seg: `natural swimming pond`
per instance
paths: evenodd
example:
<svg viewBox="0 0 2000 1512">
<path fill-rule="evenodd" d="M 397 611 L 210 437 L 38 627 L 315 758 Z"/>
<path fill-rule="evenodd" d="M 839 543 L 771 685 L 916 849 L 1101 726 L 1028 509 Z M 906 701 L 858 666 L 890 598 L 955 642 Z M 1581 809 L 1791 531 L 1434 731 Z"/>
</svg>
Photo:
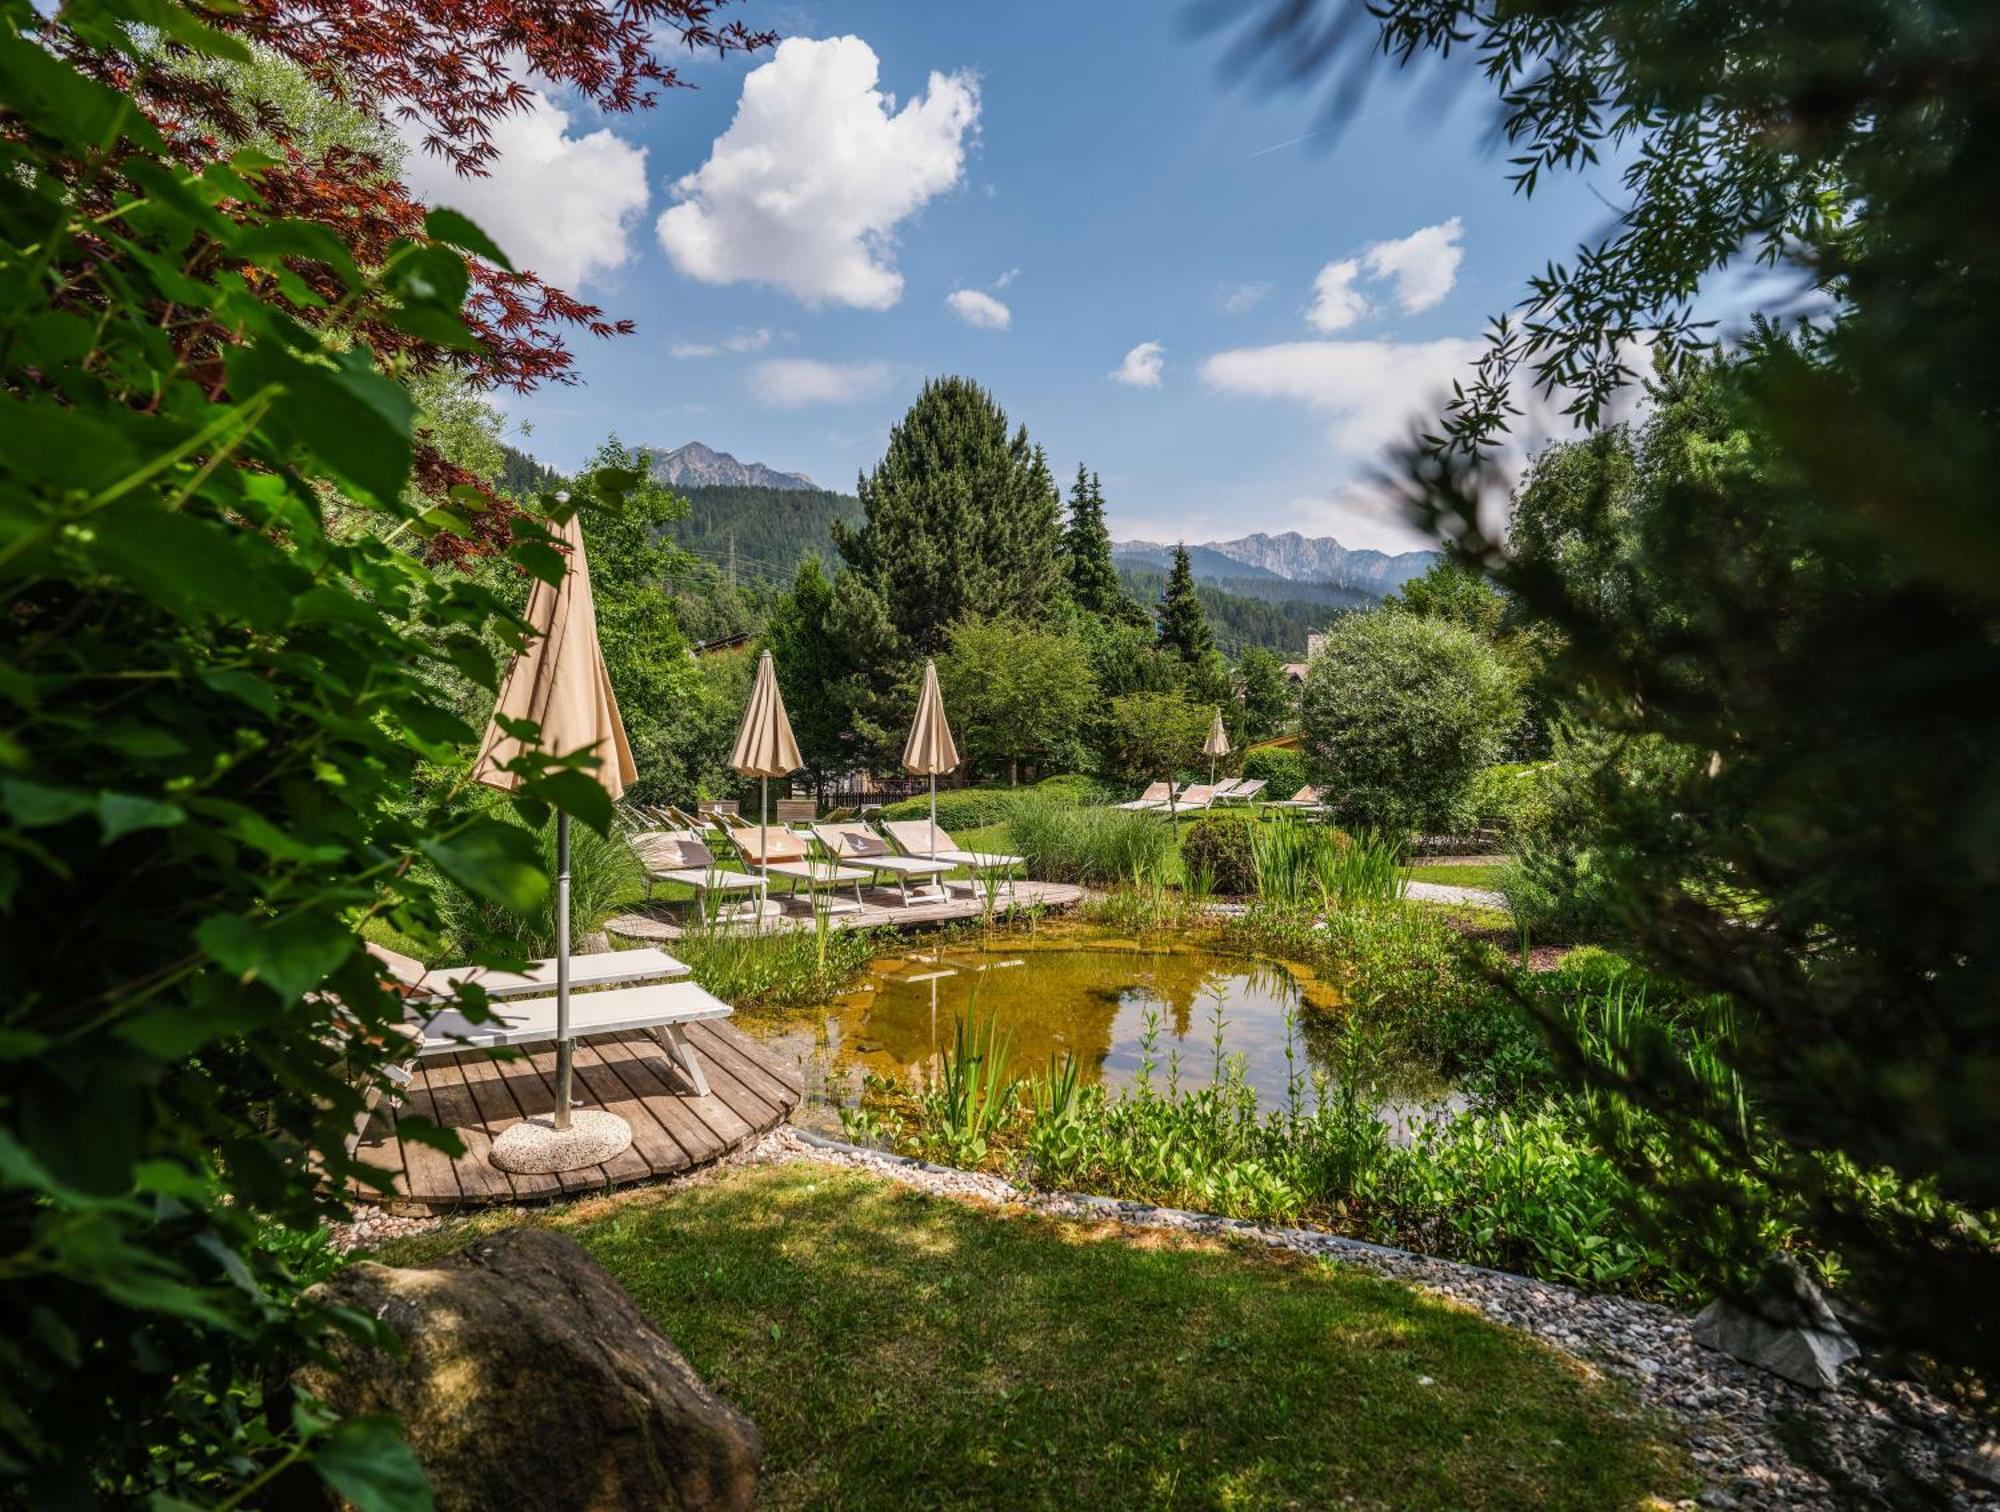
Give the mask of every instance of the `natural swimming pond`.
<svg viewBox="0 0 2000 1512">
<path fill-rule="evenodd" d="M 1242 1057 L 1244 1077 L 1266 1108 L 1283 1107 L 1292 1074 L 1310 1104 L 1313 1073 L 1335 1075 L 1342 1033 L 1338 1000 L 1304 970 L 1198 948 L 1158 948 L 1122 940 L 912 948 L 873 961 L 864 980 L 825 1008 L 738 1014 L 737 1025 L 798 1061 L 805 1073 L 806 1101 L 799 1121 L 837 1127 L 837 1109 L 855 1103 L 867 1072 L 923 1085 L 935 1074 L 962 1014 L 992 1015 L 1003 1035 L 1012 1035 L 1011 1066 L 1016 1074 L 1042 1076 L 1053 1058 L 1075 1055 L 1083 1082 L 1126 1088 L 1139 1076 L 1151 1025 L 1154 1085 L 1163 1086 L 1176 1054 L 1183 1087 L 1207 1086 L 1213 1073 L 1218 1013 L 1223 1054 Z M 1434 1078 L 1400 1070 L 1391 1086 L 1376 1085 L 1376 1093 L 1405 1105 L 1432 1101 L 1447 1090 Z"/>
</svg>

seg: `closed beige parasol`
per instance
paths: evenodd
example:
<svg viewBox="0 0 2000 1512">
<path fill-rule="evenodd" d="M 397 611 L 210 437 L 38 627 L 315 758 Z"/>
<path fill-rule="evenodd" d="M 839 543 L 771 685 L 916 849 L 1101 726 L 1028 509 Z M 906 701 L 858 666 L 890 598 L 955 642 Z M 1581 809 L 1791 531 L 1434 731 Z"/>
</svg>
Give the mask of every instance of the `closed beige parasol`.
<svg viewBox="0 0 2000 1512">
<path fill-rule="evenodd" d="M 768 779 L 787 776 L 803 765 L 777 682 L 772 655 L 768 649 L 761 653 L 754 685 L 728 765 L 740 775 L 760 778 L 760 855 L 768 857 Z M 762 864 L 768 888 L 768 859 Z"/>
<path fill-rule="evenodd" d="M 478 781 L 506 791 L 519 787 L 519 775 L 501 768 L 529 748 L 501 728 L 500 718 L 535 721 L 540 731 L 532 749 L 562 757 L 586 752 L 598 758 L 592 775 L 614 800 L 638 776 L 600 647 L 581 521 L 573 516 L 554 531 L 568 555 L 567 569 L 557 586 L 536 580 L 523 614 L 535 636 L 509 667 L 474 771 Z M 500 1168 L 522 1171 L 556 1171 L 600 1163 L 623 1150 L 631 1140 L 629 1125 L 612 1113 L 595 1109 L 572 1121 L 573 1043 L 570 1033 L 570 910 L 569 817 L 557 814 L 557 1064 L 555 1109 L 550 1120 L 525 1119 L 496 1138 L 490 1158 Z"/>
<path fill-rule="evenodd" d="M 902 757 L 903 766 L 909 774 L 927 776 L 930 780 L 930 857 L 935 860 L 937 846 L 936 807 L 936 778 L 958 768 L 960 761 L 943 706 L 940 685 L 933 660 L 927 658 L 919 702 Z"/>
<path fill-rule="evenodd" d="M 1215 711 L 1211 726 L 1202 748 L 1202 753 L 1211 756 L 1211 785 L 1214 783 L 1217 761 L 1228 753 L 1229 743 L 1219 707 Z"/>
</svg>

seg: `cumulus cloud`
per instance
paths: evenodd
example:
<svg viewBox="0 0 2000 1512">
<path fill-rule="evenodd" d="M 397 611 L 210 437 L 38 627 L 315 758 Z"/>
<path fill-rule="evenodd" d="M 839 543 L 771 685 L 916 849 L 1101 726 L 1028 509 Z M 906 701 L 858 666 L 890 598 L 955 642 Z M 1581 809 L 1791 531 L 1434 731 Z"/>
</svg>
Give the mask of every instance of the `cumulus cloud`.
<svg viewBox="0 0 2000 1512">
<path fill-rule="evenodd" d="M 752 392 L 765 403 L 782 408 L 797 408 L 818 404 L 841 404 L 876 393 L 886 387 L 891 376 L 887 364 L 877 361 L 835 363 L 803 358 L 767 359 L 756 364 L 749 379 Z"/>
<path fill-rule="evenodd" d="M 1462 377 L 1482 348 L 1477 340 L 1448 339 L 1414 343 L 1387 341 L 1305 341 L 1223 351 L 1206 358 L 1199 369 L 1204 382 L 1219 392 L 1297 402 L 1331 418 L 1333 441 L 1346 452 L 1373 454 L 1401 437 L 1414 419 L 1431 417 L 1454 378 Z"/>
<path fill-rule="evenodd" d="M 774 334 L 766 327 L 738 332 L 715 342 L 676 342 L 670 348 L 670 355 L 678 359 L 705 358 L 724 353 L 749 353 L 763 350 L 769 346 Z"/>
<path fill-rule="evenodd" d="M 959 288 L 946 296 L 946 304 L 964 323 L 983 329 L 1006 330 L 1011 324 L 1011 310 L 1004 302 L 982 291 Z"/>
<path fill-rule="evenodd" d="M 962 179 L 967 138 L 974 131 L 980 109 L 977 82 L 969 73 L 930 74 L 926 91 L 896 110 L 894 98 L 878 89 L 879 59 L 860 37 L 787 39 L 770 60 L 747 75 L 734 119 L 701 168 L 674 183 L 677 203 L 657 219 L 658 239 L 680 272 L 706 283 L 763 282 L 781 288 L 810 305 L 838 304 L 867 309 L 886 309 L 900 300 L 904 281 L 894 264 L 894 235 L 899 224 Z"/>
<path fill-rule="evenodd" d="M 1453 217 L 1446 222 L 1421 229 L 1400 240 L 1378 242 L 1367 248 L 1363 255 L 1371 277 L 1394 280 L 1396 301 L 1404 313 L 1416 313 L 1438 305 L 1454 286 L 1465 249 L 1460 245 L 1463 229 L 1461 218 Z"/>
<path fill-rule="evenodd" d="M 1321 332 L 1330 333 L 1347 328 L 1361 319 L 1370 309 L 1369 300 L 1353 286 L 1361 273 L 1361 264 L 1356 258 L 1327 263 L 1315 278 L 1314 300 L 1307 313 L 1308 323 Z"/>
<path fill-rule="evenodd" d="M 1157 341 L 1147 341 L 1134 346 L 1125 356 L 1120 366 L 1109 374 L 1113 380 L 1133 387 L 1154 388 L 1161 386 L 1165 347 Z"/>
<path fill-rule="evenodd" d="M 1245 313 L 1256 307 L 1271 291 L 1272 285 L 1268 282 L 1247 282 L 1224 286 L 1219 302 L 1222 312 L 1230 314 Z"/>
<path fill-rule="evenodd" d="M 556 286 L 576 287 L 631 260 L 630 232 L 649 199 L 645 148 L 631 145 L 606 128 L 572 136 L 570 114 L 542 93 L 530 91 L 527 109 L 492 122 L 491 140 L 498 153 L 486 177 L 462 177 L 445 160 L 422 151 L 423 128 L 408 124 L 397 127 L 409 147 L 405 179 L 416 197 L 432 206 L 447 206 L 465 213 L 493 238 L 519 270 L 531 271 Z"/>
</svg>

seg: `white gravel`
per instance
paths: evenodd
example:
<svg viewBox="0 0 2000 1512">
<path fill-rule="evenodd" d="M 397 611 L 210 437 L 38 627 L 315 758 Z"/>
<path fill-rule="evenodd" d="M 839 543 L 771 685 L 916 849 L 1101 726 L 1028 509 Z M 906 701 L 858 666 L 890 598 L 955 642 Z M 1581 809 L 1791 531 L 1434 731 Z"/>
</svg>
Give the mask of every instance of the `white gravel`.
<svg viewBox="0 0 2000 1512">
<path fill-rule="evenodd" d="M 1404 884 L 1404 897 L 1419 901 L 1472 906 L 1507 911 L 1509 906 L 1503 893 L 1488 889 L 1410 880 Z"/>
</svg>

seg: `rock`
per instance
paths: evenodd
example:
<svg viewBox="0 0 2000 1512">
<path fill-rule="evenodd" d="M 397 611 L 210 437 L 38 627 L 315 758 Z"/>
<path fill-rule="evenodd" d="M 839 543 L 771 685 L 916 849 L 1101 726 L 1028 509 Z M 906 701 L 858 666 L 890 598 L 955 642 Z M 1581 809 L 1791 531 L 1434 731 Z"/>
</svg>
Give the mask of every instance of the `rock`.
<svg viewBox="0 0 2000 1512">
<path fill-rule="evenodd" d="M 607 931 L 600 930 L 583 934 L 574 953 L 581 955 L 607 953 L 612 949 Z"/>
<path fill-rule="evenodd" d="M 1950 1466 L 1963 1477 L 1979 1486 L 1992 1491 L 2000 1491 L 2000 1438 L 1964 1449 L 1950 1459 Z"/>
<path fill-rule="evenodd" d="M 340 1369 L 309 1361 L 292 1378 L 342 1414 L 388 1412 L 400 1418 L 441 1509 L 678 1507 L 747 1509 L 754 1505 L 762 1445 L 756 1426 L 708 1390 L 671 1343 L 646 1320 L 611 1275 L 573 1241 L 545 1230 L 522 1227 L 478 1240 L 433 1267 L 405 1270 L 366 1262 L 350 1266 L 315 1290 L 319 1300 L 382 1318 L 405 1345 L 400 1360 L 337 1335 L 330 1345 Z"/>
<path fill-rule="evenodd" d="M 1860 1351 L 1836 1317 L 1818 1287 L 1791 1260 L 1780 1258 L 1768 1266 L 1757 1288 L 1741 1302 L 1718 1297 L 1696 1317 L 1691 1334 L 1697 1343 L 1768 1371 L 1798 1385 L 1823 1391 L 1838 1386 L 1840 1367 Z"/>
</svg>

